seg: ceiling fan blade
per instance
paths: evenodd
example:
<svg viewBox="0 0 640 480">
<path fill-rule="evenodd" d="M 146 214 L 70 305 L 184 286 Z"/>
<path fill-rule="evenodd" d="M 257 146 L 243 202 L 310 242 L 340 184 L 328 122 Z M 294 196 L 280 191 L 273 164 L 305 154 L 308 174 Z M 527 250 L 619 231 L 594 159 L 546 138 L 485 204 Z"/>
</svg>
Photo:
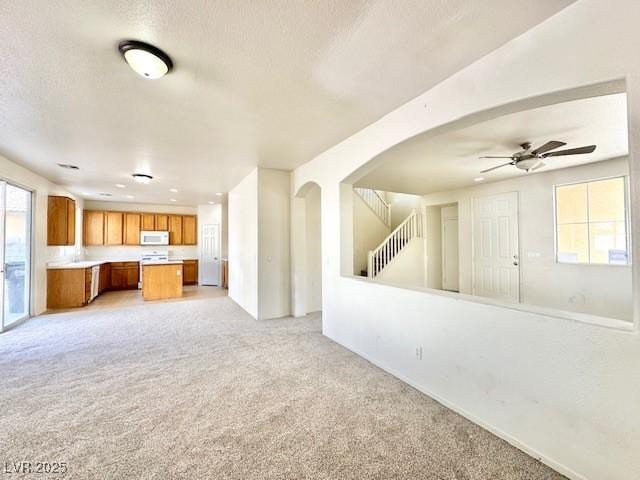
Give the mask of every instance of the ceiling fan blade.
<svg viewBox="0 0 640 480">
<path fill-rule="evenodd" d="M 477 158 L 482 159 L 487 159 L 487 158 L 491 159 L 495 159 L 504 158 L 513 159 L 513 156 L 482 156 Z"/>
<path fill-rule="evenodd" d="M 587 146 L 569 149 L 551 152 L 542 155 L 542 159 L 543 158 L 558 156 L 572 155 L 581 154 L 586 154 L 591 153 L 596 150 L 596 145 Z"/>
<path fill-rule="evenodd" d="M 555 141 L 550 141 L 545 144 L 532 151 L 531 154 L 535 156 L 563 146 L 567 144 L 565 142 Z"/>
<path fill-rule="evenodd" d="M 509 165 L 514 165 L 514 162 L 511 162 L 504 164 L 493 167 L 482 171 L 479 173 L 486 173 L 499 168 Z"/>
</svg>

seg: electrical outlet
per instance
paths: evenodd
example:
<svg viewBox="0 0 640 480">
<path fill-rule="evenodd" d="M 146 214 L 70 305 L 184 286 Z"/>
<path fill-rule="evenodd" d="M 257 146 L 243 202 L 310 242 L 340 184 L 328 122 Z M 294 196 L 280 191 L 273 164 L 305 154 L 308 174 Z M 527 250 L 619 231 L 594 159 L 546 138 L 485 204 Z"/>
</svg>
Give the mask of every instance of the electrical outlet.
<svg viewBox="0 0 640 480">
<path fill-rule="evenodd" d="M 415 351 L 416 359 L 418 360 L 422 360 L 422 347 L 420 346 L 418 347 L 416 347 Z"/>
</svg>

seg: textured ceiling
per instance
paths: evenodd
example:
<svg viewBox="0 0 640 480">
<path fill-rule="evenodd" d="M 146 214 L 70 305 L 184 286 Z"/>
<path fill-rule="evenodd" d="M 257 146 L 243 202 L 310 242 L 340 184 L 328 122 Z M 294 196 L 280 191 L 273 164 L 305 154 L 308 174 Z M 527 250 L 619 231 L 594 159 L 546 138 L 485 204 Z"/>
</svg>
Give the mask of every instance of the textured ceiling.
<svg viewBox="0 0 640 480">
<path fill-rule="evenodd" d="M 138 202 L 166 203 L 170 197 L 187 206 L 215 199 L 213 192 L 227 192 L 256 165 L 291 170 L 570 4 L 572 0 L 400 0 L 396 1 L 172 0 L 22 0 L 0 4 L 0 153 L 89 199 L 99 192 L 113 193 L 113 201 L 126 201 L 129 194 Z M 127 67 L 116 51 L 117 42 L 129 38 L 147 41 L 165 50 L 174 60 L 176 70 L 160 80 L 144 80 Z M 155 176 L 153 184 L 142 187 L 132 184 L 130 175 L 136 170 Z M 79 172 L 61 170 L 56 163 L 71 163 L 82 167 Z M 180 190 L 176 195 L 168 192 L 171 187 Z"/>
<path fill-rule="evenodd" d="M 502 116 L 464 128 L 450 131 L 433 137 L 427 134 L 419 135 L 385 152 L 376 158 L 381 165 L 357 181 L 356 185 L 388 191 L 418 194 L 425 194 L 472 186 L 476 177 L 483 177 L 485 182 L 491 182 L 628 155 L 627 106 L 627 97 L 625 93 L 613 94 L 559 103 Z M 545 166 L 535 172 L 528 173 L 513 166 L 508 166 L 483 174 L 479 171 L 509 162 L 509 159 L 480 159 L 479 156 L 510 155 L 521 150 L 520 144 L 529 140 L 535 148 L 551 140 L 564 141 L 568 145 L 557 150 L 596 144 L 597 148 L 590 154 L 549 158 L 544 160 Z"/>
</svg>

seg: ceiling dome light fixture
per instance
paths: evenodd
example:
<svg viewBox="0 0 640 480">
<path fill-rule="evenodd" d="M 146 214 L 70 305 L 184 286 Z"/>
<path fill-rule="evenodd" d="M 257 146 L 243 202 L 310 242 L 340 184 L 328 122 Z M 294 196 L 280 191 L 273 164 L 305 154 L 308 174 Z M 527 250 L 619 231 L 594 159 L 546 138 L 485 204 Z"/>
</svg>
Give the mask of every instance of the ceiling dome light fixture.
<svg viewBox="0 0 640 480">
<path fill-rule="evenodd" d="M 124 40 L 118 44 L 118 49 L 123 56 L 125 60 L 134 71 L 145 78 L 154 79 L 160 78 L 172 70 L 173 64 L 169 56 L 157 47 L 143 42 L 132 40 Z"/>
<path fill-rule="evenodd" d="M 135 173 L 131 175 L 137 183 L 144 184 L 149 184 L 153 178 L 151 175 L 139 173 Z"/>
</svg>

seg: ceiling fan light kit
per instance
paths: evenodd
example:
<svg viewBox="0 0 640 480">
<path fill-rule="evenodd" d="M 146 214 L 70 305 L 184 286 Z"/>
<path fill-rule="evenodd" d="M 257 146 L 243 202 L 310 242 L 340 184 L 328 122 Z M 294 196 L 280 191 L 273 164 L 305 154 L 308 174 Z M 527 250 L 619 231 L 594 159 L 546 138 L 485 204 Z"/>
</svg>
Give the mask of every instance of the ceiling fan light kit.
<svg viewBox="0 0 640 480">
<path fill-rule="evenodd" d="M 486 173 L 508 165 L 512 165 L 527 172 L 534 171 L 545 166 L 541 159 L 552 157 L 585 154 L 591 153 L 596 150 L 596 145 L 592 145 L 562 150 L 555 150 L 567 144 L 564 142 L 552 140 L 531 151 L 532 146 L 531 142 L 525 142 L 519 145 L 523 150 L 515 153 L 509 156 L 484 156 L 479 158 L 483 159 L 487 158 L 504 159 L 511 159 L 506 163 L 483 170 L 479 173 Z"/>
</svg>

